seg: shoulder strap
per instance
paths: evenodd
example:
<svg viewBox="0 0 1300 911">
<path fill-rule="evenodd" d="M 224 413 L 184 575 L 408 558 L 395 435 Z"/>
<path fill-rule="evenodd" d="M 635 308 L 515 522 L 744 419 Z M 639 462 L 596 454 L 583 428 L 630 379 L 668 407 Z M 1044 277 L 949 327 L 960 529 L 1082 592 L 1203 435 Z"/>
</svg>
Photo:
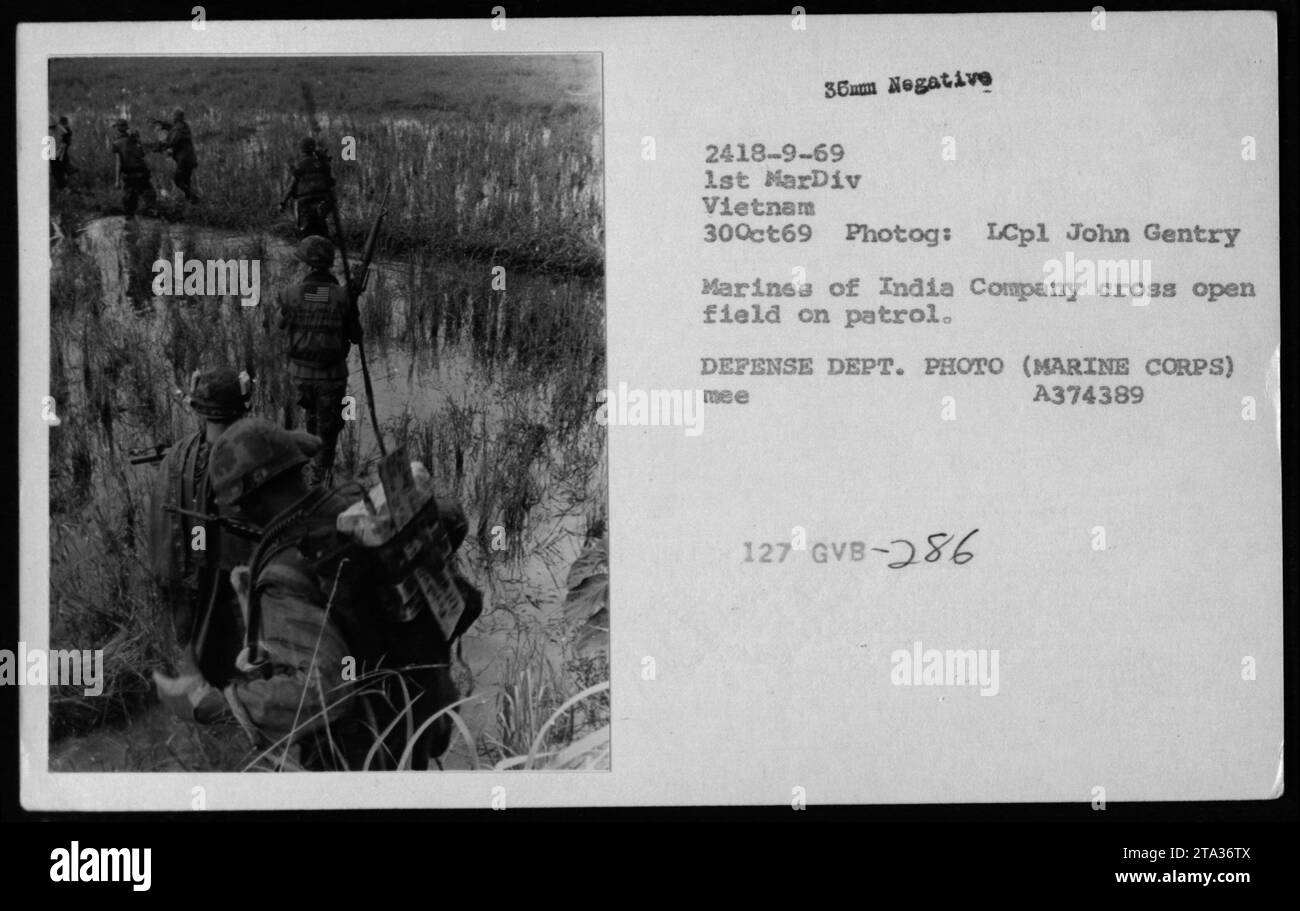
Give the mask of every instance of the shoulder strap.
<svg viewBox="0 0 1300 911">
<path fill-rule="evenodd" d="M 301 537 L 298 533 L 300 523 L 306 520 L 329 498 L 331 491 L 327 489 L 313 488 L 273 520 L 264 532 L 250 560 L 249 614 L 245 629 L 245 642 L 249 663 L 255 666 L 264 663 L 265 658 L 261 655 L 259 642 L 261 613 L 260 594 L 263 587 L 260 583 L 261 577 L 275 555 L 296 546 Z"/>
<path fill-rule="evenodd" d="M 202 503 L 197 499 L 201 482 L 199 472 L 206 478 L 206 442 L 201 431 L 197 431 L 184 438 L 178 445 L 178 459 L 174 466 L 175 474 L 171 481 L 172 485 L 168 498 L 175 506 L 192 511 L 202 511 Z M 181 534 L 177 540 L 183 567 L 192 565 L 187 556 L 192 553 L 187 545 L 190 534 Z M 185 522 L 177 516 L 181 529 L 185 529 Z"/>
</svg>

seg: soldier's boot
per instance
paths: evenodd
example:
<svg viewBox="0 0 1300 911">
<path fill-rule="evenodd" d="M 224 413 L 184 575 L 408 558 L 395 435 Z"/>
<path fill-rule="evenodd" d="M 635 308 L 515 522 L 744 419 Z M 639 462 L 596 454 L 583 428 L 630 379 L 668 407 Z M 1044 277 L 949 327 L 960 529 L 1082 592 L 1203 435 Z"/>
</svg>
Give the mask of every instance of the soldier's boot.
<svg viewBox="0 0 1300 911">
<path fill-rule="evenodd" d="M 226 701 L 221 692 L 210 685 L 204 678 L 188 650 L 179 664 L 178 677 L 171 677 L 158 671 L 152 672 L 160 702 L 174 714 L 185 721 L 208 724 L 223 716 L 227 711 Z"/>
</svg>

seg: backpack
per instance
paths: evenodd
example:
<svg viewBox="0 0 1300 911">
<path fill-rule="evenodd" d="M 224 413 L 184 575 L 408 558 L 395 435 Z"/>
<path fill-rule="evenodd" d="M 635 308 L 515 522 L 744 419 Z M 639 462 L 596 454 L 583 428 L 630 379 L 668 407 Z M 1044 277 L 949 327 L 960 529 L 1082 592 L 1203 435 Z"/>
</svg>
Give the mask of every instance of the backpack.
<svg viewBox="0 0 1300 911">
<path fill-rule="evenodd" d="M 297 197 L 320 196 L 328 194 L 334 184 L 328 161 L 317 154 L 312 154 L 301 157 L 291 169 L 291 173 L 297 181 L 296 193 Z"/>
<path fill-rule="evenodd" d="M 198 164 L 193 144 L 191 131 L 188 123 L 182 121 L 175 124 L 169 132 L 167 142 L 171 156 L 175 162 L 183 166 L 187 165 L 192 166 Z"/>
<path fill-rule="evenodd" d="M 156 582 L 163 587 L 183 584 L 192 577 L 197 565 L 196 553 L 189 545 L 189 526 L 195 523 L 167 508 L 177 507 L 196 512 L 207 512 L 200 500 L 198 488 L 200 477 L 205 475 L 209 448 L 202 432 L 195 432 L 179 441 L 168 450 L 159 466 L 150 500 L 150 564 Z"/>
<path fill-rule="evenodd" d="M 217 512 L 207 469 L 211 447 L 202 431 L 196 431 L 170 446 L 159 467 L 149 501 L 149 536 L 150 568 L 171 612 L 176 647 L 183 648 L 193 642 L 200 667 L 213 682 L 224 681 L 222 669 L 234 658 L 234 652 L 223 651 L 222 641 L 230 638 L 232 611 L 220 609 L 234 604 L 234 594 L 229 585 L 228 570 L 249 560 L 253 550 L 251 542 L 207 519 Z M 205 547 L 196 550 L 192 543 L 201 528 Z"/>
<path fill-rule="evenodd" d="M 286 287 L 282 301 L 284 323 L 288 331 L 289 355 L 293 360 L 319 367 L 329 367 L 345 360 L 351 347 L 345 326 L 350 303 L 346 289 L 333 282 L 308 281 Z"/>
<path fill-rule="evenodd" d="M 201 567 L 228 570 L 249 560 L 252 550 L 250 543 L 236 534 L 224 532 L 218 525 L 201 517 L 216 515 L 215 499 L 207 471 L 211 446 L 206 440 L 204 431 L 196 431 L 169 447 L 159 467 L 149 501 L 150 531 L 150 566 L 157 584 L 163 587 L 178 585 L 195 586 L 196 574 Z M 197 550 L 191 545 L 198 528 L 203 528 L 205 547 Z M 195 515 L 186 515 L 176 509 L 187 511 Z"/>
<path fill-rule="evenodd" d="M 133 178 L 147 177 L 149 173 L 145 149 L 134 135 L 126 135 L 114 141 L 113 146 L 121 161 L 121 172 L 124 178 Z"/>
<path fill-rule="evenodd" d="M 262 635 L 261 596 L 267 585 L 295 571 L 314 578 L 316 592 L 327 601 L 328 624 L 346 644 L 346 653 L 356 659 L 358 714 L 367 722 L 343 726 L 329 734 L 329 749 L 337 751 L 340 743 L 351 768 L 359 768 L 369 756 L 371 768 L 393 766 L 409 747 L 413 768 L 423 768 L 447 749 L 453 725 L 445 714 L 427 726 L 414 743 L 407 744 L 407 731 L 417 731 L 440 709 L 456 701 L 459 694 L 450 672 L 453 647 L 482 611 L 482 594 L 449 567 L 454 551 L 464 539 L 466 527 L 458 508 L 428 496 L 421 507 L 383 542 L 364 543 L 354 529 L 340 530 L 339 516 L 364 503 L 359 497 L 373 496 L 355 483 L 328 490 L 314 489 L 266 529 L 248 568 L 251 581 L 245 600 L 243 647 L 235 661 L 242 675 L 265 678 L 272 673 Z M 250 710 L 261 720 L 284 718 L 296 705 L 275 706 L 265 700 Z M 298 690 L 286 687 L 283 698 L 296 703 Z M 320 640 L 330 647 L 336 633 L 329 632 Z"/>
</svg>

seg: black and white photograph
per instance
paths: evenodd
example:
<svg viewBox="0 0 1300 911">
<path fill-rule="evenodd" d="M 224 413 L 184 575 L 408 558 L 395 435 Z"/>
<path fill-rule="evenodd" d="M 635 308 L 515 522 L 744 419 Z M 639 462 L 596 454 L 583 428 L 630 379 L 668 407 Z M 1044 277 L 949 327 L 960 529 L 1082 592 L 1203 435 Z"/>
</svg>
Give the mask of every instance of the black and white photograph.
<svg viewBox="0 0 1300 911">
<path fill-rule="evenodd" d="M 604 223 L 601 55 L 404 55 L 380 56 L 71 56 L 49 60 L 49 410 L 59 429 L 49 448 L 49 767 L 52 772 L 176 772 L 610 769 L 608 490 L 605 427 L 595 420 L 605 382 Z"/>
<path fill-rule="evenodd" d="M 476 8 L 265 12 L 199 6 L 21 23 L 17 29 L 17 501 L 13 631 L 0 641 L 0 695 L 16 704 L 17 803 L 32 820 L 308 817 L 410 879 L 393 838 L 360 838 L 346 823 L 405 819 L 863 819 L 884 824 L 869 857 L 887 878 L 955 862 L 943 884 L 1016 883 L 1030 864 L 1064 888 L 1244 896 L 1274 860 L 1256 822 L 1300 818 L 1285 779 L 1285 732 L 1298 704 L 1295 635 L 1285 622 L 1295 531 L 1283 523 L 1282 367 L 1296 351 L 1283 314 L 1297 280 L 1295 197 L 1285 168 L 1296 86 L 1294 10 L 834 7 L 567 10 L 533 1 Z M 74 827 L 43 840 L 31 874 L 56 886 L 101 878 L 115 842 Z M 130 868 L 143 892 L 192 870 L 162 829 Z M 1083 851 L 1032 828 L 1002 839 L 986 823 L 1061 821 Z M 1249 824 L 1224 834 L 1179 829 L 1191 819 Z M 1175 823 L 1161 834 L 1123 830 L 1123 821 Z"/>
</svg>

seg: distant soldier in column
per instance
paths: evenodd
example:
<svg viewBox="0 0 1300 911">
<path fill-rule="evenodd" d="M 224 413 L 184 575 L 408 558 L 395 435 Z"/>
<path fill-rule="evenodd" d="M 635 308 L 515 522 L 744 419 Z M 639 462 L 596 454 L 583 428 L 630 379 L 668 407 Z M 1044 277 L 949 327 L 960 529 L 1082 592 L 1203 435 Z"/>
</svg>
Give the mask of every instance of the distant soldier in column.
<svg viewBox="0 0 1300 911">
<path fill-rule="evenodd" d="M 299 238 L 316 235 L 325 237 L 329 236 L 328 217 L 333 209 L 333 188 L 335 184 L 327 154 L 319 149 L 314 138 L 306 136 L 300 143 L 300 156 L 290 168 L 291 184 L 280 204 L 282 212 L 292 198 L 296 204 L 296 225 Z"/>
<path fill-rule="evenodd" d="M 151 182 L 151 174 L 146 160 L 147 151 L 140 141 L 137 133 L 129 131 L 127 120 L 119 119 L 114 124 L 114 137 L 111 147 L 116 158 L 115 187 L 122 189 L 122 205 L 126 217 L 133 218 L 141 198 L 149 208 L 156 203 L 156 195 Z"/>
<path fill-rule="evenodd" d="M 343 427 L 342 408 L 349 374 L 348 357 L 352 343 L 361 343 L 362 329 L 353 295 L 337 281 L 330 271 L 335 257 L 335 246 L 324 236 L 309 236 L 299 243 L 294 255 L 309 267 L 309 272 L 300 282 L 284 288 L 279 295 L 279 327 L 287 332 L 290 376 L 299 393 L 298 404 L 306 410 L 306 431 L 321 438 L 322 444 L 312 461 L 313 479 L 316 483 L 328 483 L 331 477 L 337 439 Z"/>
<path fill-rule="evenodd" d="M 155 145 L 156 151 L 169 151 L 174 162 L 173 181 L 184 195 L 187 201 L 199 203 L 200 199 L 194 192 L 192 186 L 192 175 L 197 166 L 197 160 L 190 128 L 182 109 L 176 109 L 173 113 L 171 123 L 161 119 L 154 122 L 159 126 L 168 131 L 166 137 Z"/>
<path fill-rule="evenodd" d="M 63 188 L 67 186 L 70 175 L 75 170 L 71 164 L 70 153 L 70 146 L 72 139 L 72 133 L 67 116 L 60 116 L 55 123 L 50 125 L 50 135 L 54 140 L 54 146 L 55 156 L 51 162 L 51 175 L 56 187 Z"/>
</svg>

